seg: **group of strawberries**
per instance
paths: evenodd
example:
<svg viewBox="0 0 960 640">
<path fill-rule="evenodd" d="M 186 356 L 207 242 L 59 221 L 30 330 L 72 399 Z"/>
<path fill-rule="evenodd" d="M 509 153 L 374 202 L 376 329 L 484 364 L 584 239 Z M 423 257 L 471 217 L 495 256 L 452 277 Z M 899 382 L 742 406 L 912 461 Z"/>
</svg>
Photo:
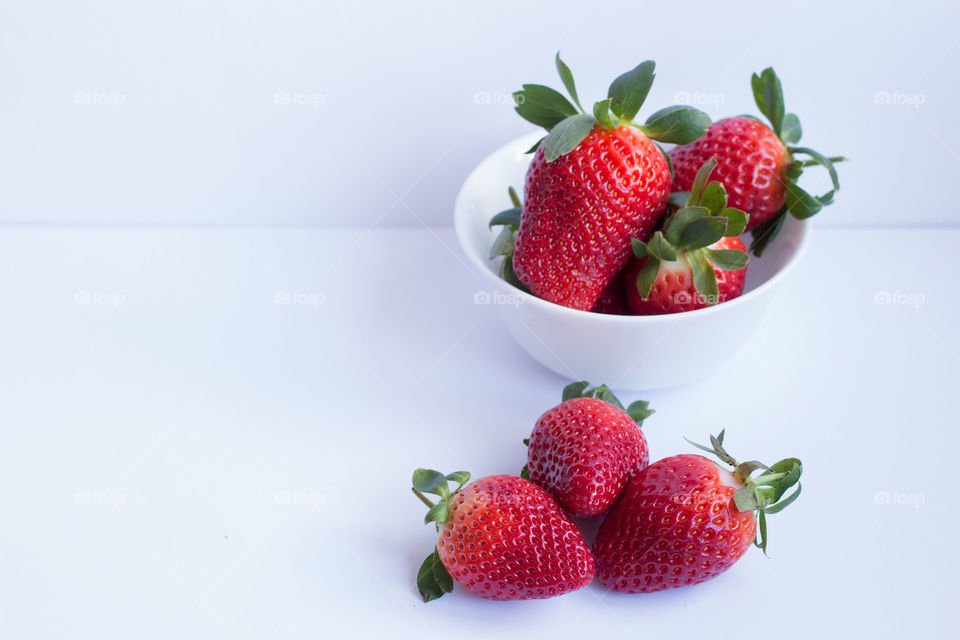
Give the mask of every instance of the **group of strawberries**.
<svg viewBox="0 0 960 640">
<path fill-rule="evenodd" d="M 710 116 L 689 106 L 671 106 L 654 113 L 641 125 L 635 120 L 654 80 L 654 61 L 645 61 L 610 84 L 607 98 L 596 103 L 588 114 L 580 104 L 572 74 L 557 54 L 556 66 L 570 99 L 550 87 L 529 83 L 514 94 L 518 114 L 549 132 L 529 151 L 535 153 L 526 176 L 523 203 L 511 187 L 512 208 L 495 215 L 490 224 L 504 227 L 491 248 L 490 259 L 504 257 L 500 268 L 503 279 L 545 300 L 574 309 L 624 315 L 652 315 L 693 310 L 738 297 L 743 291 L 748 261 L 747 247 L 739 235 L 751 232 L 750 252 L 759 257 L 789 216 L 806 219 L 832 202 L 839 185 L 834 163 L 844 158 L 825 156 L 809 148 L 796 146 L 802 134 L 798 116 L 785 111 L 781 83 L 771 67 L 751 79 L 756 104 L 770 126 L 751 116 L 728 117 L 711 124 Z M 821 165 L 828 170 L 833 189 L 815 197 L 796 184 L 805 167 Z M 679 144 L 668 152 L 656 142 Z"/>
<path fill-rule="evenodd" d="M 418 589 L 426 602 L 452 591 L 454 580 L 480 597 L 498 600 L 548 598 L 582 588 L 596 577 L 610 589 L 630 593 L 651 592 L 699 583 L 717 576 L 735 563 L 753 543 L 766 550 L 766 515 L 779 512 L 799 496 L 802 465 L 797 458 L 787 458 L 769 467 L 755 461 L 739 463 L 723 448 L 723 433 L 711 439 L 711 447 L 695 446 L 715 454 L 730 470 L 701 455 L 675 455 L 650 464 L 648 446 L 640 426 L 653 412 L 643 400 L 625 407 L 606 386 L 591 388 L 587 382 L 576 382 L 564 388 L 562 403 L 539 417 L 528 441 L 528 463 L 520 476 L 496 475 L 469 482 L 469 472 L 446 473 L 420 468 L 413 473 L 413 491 L 429 508 L 424 522 L 434 522 L 439 535 L 435 549 L 423 562 L 417 576 Z M 605 514 L 591 551 L 571 517 L 592 518 Z M 427 494 L 439 497 L 435 503 Z"/>
</svg>

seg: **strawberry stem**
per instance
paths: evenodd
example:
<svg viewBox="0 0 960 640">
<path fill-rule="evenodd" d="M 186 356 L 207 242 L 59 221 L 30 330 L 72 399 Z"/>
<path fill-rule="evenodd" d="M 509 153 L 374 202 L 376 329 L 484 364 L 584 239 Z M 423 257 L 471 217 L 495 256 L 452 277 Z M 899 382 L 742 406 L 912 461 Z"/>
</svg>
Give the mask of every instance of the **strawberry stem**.
<svg viewBox="0 0 960 640">
<path fill-rule="evenodd" d="M 414 487 L 411 487 L 412 491 L 424 504 L 430 508 L 433 508 L 435 505 L 435 503 L 429 500 L 424 494 Z"/>
</svg>

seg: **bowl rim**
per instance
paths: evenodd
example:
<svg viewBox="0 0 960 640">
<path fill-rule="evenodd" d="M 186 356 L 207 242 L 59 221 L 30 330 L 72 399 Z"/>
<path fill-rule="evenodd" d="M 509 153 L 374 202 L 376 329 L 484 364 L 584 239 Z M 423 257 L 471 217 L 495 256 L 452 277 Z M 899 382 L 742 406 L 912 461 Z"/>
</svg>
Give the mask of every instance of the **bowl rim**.
<svg viewBox="0 0 960 640">
<path fill-rule="evenodd" d="M 643 315 L 618 315 L 598 313 L 566 307 L 543 299 L 521 290 L 506 282 L 489 268 L 490 259 L 485 261 L 471 249 L 467 235 L 466 188 L 484 166 L 500 153 L 513 152 L 530 146 L 543 135 L 536 132 L 522 136 L 502 145 L 483 158 L 465 179 L 458 192 L 454 208 L 454 227 L 458 242 L 475 269 L 480 271 L 498 287 L 507 288 L 522 299 L 524 304 L 531 304 L 546 311 L 567 315 L 572 318 L 591 319 L 601 322 L 641 325 L 674 320 L 689 317 L 701 317 L 747 303 L 773 288 L 792 271 L 807 250 L 812 233 L 812 226 L 809 220 L 796 220 L 801 229 L 797 248 L 782 267 L 763 283 L 750 291 L 732 300 L 699 309 L 669 314 Z"/>
</svg>

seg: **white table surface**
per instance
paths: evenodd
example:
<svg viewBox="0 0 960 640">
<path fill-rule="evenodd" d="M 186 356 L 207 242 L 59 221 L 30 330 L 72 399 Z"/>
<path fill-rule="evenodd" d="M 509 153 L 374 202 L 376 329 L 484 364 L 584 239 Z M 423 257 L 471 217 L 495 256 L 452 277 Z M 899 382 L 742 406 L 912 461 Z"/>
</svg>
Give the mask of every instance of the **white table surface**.
<svg viewBox="0 0 960 640">
<path fill-rule="evenodd" d="M 409 474 L 416 466 L 471 470 L 476 476 L 520 470 L 525 437 L 539 413 L 556 403 L 564 382 L 514 347 L 493 307 L 473 304 L 481 282 L 464 264 L 451 230 L 166 231 L 0 228 L 0 638 L 50 638 L 585 637 L 599 629 L 632 638 L 697 638 L 742 624 L 770 637 L 946 637 L 959 626 L 956 461 L 960 440 L 956 408 L 960 344 L 957 328 L 960 229 L 862 230 L 818 227 L 808 256 L 784 287 L 751 347 L 715 374 L 689 386 L 643 394 L 659 412 L 644 426 L 655 458 L 689 449 L 680 436 L 699 438 L 725 427 L 732 453 L 768 461 L 795 454 L 805 461 L 804 496 L 771 522 L 770 558 L 754 550 L 722 577 L 697 587 L 635 597 L 608 593 L 597 584 L 549 602 L 491 603 L 460 590 L 427 606 L 418 599 L 412 576 L 434 540 L 422 506 L 409 492 Z"/>
</svg>

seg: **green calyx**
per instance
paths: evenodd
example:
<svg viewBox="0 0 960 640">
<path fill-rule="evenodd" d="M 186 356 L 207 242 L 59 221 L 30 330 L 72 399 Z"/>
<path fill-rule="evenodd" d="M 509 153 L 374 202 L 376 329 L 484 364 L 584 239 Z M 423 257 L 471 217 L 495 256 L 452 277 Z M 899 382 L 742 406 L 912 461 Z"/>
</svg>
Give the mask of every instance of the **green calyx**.
<svg viewBox="0 0 960 640">
<path fill-rule="evenodd" d="M 449 519 L 451 498 L 470 480 L 470 474 L 464 470 L 445 475 L 435 470 L 419 468 L 412 475 L 413 492 L 429 509 L 424 521 L 427 523 L 434 522 L 437 530 Z M 425 602 L 439 598 L 453 589 L 453 580 L 440 560 L 436 547 L 420 566 L 417 576 L 418 589 Z M 437 495 L 440 499 L 436 504 L 425 494 Z M 457 487 L 451 491 L 449 482 L 455 482 Z"/>
<path fill-rule="evenodd" d="M 658 230 L 646 243 L 636 238 L 632 240 L 634 257 L 646 260 L 637 275 L 635 284 L 642 299 L 647 300 L 663 262 L 687 261 L 692 271 L 694 286 L 700 298 L 710 306 L 719 302 L 719 290 L 714 267 L 727 271 L 737 271 L 747 266 L 748 256 L 745 252 L 734 249 L 714 249 L 708 248 L 724 237 L 738 236 L 744 231 L 749 217 L 744 211 L 727 206 L 726 190 L 721 182 L 707 182 L 717 163 L 716 158 L 711 158 L 697 171 L 690 193 L 677 192 L 671 195 L 671 203 L 677 208 L 667 219 L 662 230 Z"/>
<path fill-rule="evenodd" d="M 655 75 L 655 62 L 649 60 L 618 76 L 609 86 L 607 98 L 595 103 L 591 112 L 586 112 L 580 103 L 572 73 L 567 65 L 562 61 L 558 52 L 555 60 L 558 73 L 571 101 L 560 92 L 544 85 L 526 84 L 513 94 L 516 112 L 526 120 L 547 130 L 548 134 L 529 151 L 534 152 L 542 143 L 546 161 L 551 162 L 575 149 L 596 126 L 613 129 L 622 124 L 634 125 L 653 140 L 683 144 L 691 142 L 704 134 L 711 123 L 709 116 L 703 112 L 686 106 L 672 106 L 656 112 L 642 124 L 634 122 L 652 86 Z"/>
<path fill-rule="evenodd" d="M 796 458 L 786 458 L 769 467 L 757 461 L 739 463 L 723 448 L 724 430 L 716 437 L 711 435 L 709 447 L 687 440 L 691 445 L 714 455 L 726 464 L 731 466 L 734 477 L 741 486 L 735 491 L 733 498 L 738 510 L 755 512 L 758 523 L 758 529 L 754 544 L 766 553 L 768 538 L 767 534 L 766 515 L 781 512 L 799 497 L 802 487 L 799 482 L 802 471 L 802 462 Z M 789 496 L 784 497 L 788 490 L 796 484 L 796 488 Z"/>
<path fill-rule="evenodd" d="M 642 400 L 635 401 L 626 407 L 609 388 L 604 384 L 594 387 L 590 387 L 590 383 L 586 381 L 579 381 L 568 384 L 562 391 L 562 402 L 577 398 L 593 398 L 602 400 L 619 408 L 627 413 L 637 423 L 638 427 L 642 427 L 644 420 L 653 414 L 655 410 L 649 408 L 649 402 Z"/>
<path fill-rule="evenodd" d="M 527 287 L 520 281 L 513 268 L 513 257 L 518 229 L 520 225 L 522 213 L 522 204 L 515 189 L 511 186 L 508 190 L 509 196 L 513 206 L 494 215 L 489 222 L 489 227 L 501 226 L 502 228 L 491 247 L 489 255 L 490 261 L 503 256 L 499 272 L 500 277 L 505 281 L 523 291 L 528 291 Z"/>
<path fill-rule="evenodd" d="M 787 148 L 790 158 L 785 173 L 786 200 L 784 206 L 770 219 L 752 230 L 751 252 L 759 257 L 772 240 L 779 232 L 788 213 L 794 217 L 802 220 L 813 216 L 825 206 L 831 204 L 839 188 L 839 181 L 834 163 L 847 160 L 841 156 L 828 157 L 807 147 L 794 146 L 802 137 L 802 128 L 796 115 L 785 111 L 782 87 L 780 80 L 772 67 L 768 67 L 759 74 L 754 73 L 750 81 L 757 106 L 770 123 L 772 129 Z M 833 189 L 818 197 L 807 192 L 796 184 L 805 167 L 822 166 L 828 171 Z M 794 159 L 798 154 L 809 159 Z"/>
</svg>

